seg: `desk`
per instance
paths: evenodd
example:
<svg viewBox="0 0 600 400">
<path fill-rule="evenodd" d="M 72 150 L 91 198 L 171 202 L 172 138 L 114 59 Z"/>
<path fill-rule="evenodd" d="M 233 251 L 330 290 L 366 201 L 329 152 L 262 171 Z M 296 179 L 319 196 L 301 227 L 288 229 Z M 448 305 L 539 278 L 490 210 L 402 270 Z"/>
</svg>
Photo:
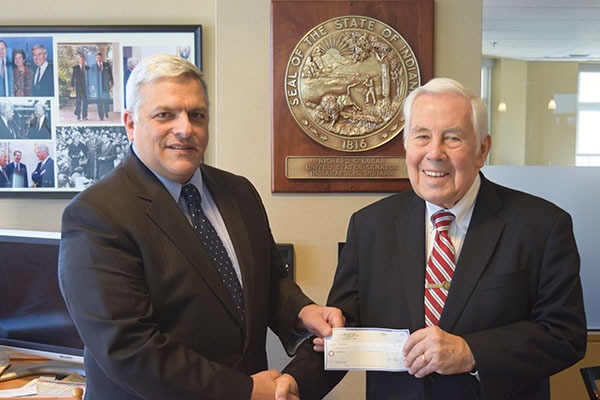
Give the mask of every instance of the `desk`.
<svg viewBox="0 0 600 400">
<path fill-rule="evenodd" d="M 24 377 L 2 382 L 0 382 L 0 390 L 8 389 L 12 389 L 19 388 L 25 385 L 30 381 L 40 376 L 30 376 L 28 377 Z"/>
<path fill-rule="evenodd" d="M 18 370 L 22 368 L 32 368 L 32 367 L 45 365 L 45 363 L 52 363 L 52 360 L 45 358 L 35 357 L 17 353 L 3 348 L 0 352 L 0 359 L 7 357 L 9 358 L 11 366 L 8 370 L 4 372 L 4 376 L 12 371 Z M 56 375 L 52 373 L 44 373 L 25 376 L 1 382 L 0 383 L 0 390 L 9 389 L 13 389 L 22 387 L 32 380 L 40 377 L 41 376 L 45 376 L 54 378 Z M 80 365 L 71 363 L 71 365 L 78 366 Z"/>
<path fill-rule="evenodd" d="M 46 361 L 48 361 L 48 359 L 20 354 L 11 351 L 3 348 L 0 352 L 0 359 L 9 358 L 11 366 L 5 373 L 8 373 L 12 370 L 26 367 Z M 24 385 L 35 378 L 37 376 L 29 376 L 25 377 L 14 379 L 8 381 L 0 382 L 0 389 L 9 389 L 22 387 Z"/>
</svg>

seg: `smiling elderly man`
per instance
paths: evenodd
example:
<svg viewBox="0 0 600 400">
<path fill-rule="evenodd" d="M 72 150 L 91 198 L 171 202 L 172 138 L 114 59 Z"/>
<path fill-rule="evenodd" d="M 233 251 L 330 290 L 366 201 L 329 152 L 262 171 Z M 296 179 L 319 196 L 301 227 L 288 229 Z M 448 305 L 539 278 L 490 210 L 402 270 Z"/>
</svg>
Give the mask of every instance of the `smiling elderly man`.
<svg viewBox="0 0 600 400">
<path fill-rule="evenodd" d="M 450 79 L 438 78 L 415 90 L 407 97 L 404 108 L 406 161 L 412 190 L 390 196 L 355 213 L 350 220 L 347 235 L 327 304 L 341 308 L 349 326 L 409 329 L 411 333 L 403 348 L 407 372 L 367 372 L 367 399 L 442 400 L 499 399 L 546 400 L 550 398 L 549 377 L 577 362 L 585 353 L 587 333 L 579 271 L 580 261 L 569 214 L 548 201 L 492 183 L 480 171 L 490 150 L 491 140 L 487 128 L 487 114 L 483 102 L 463 85 Z M 304 400 L 321 399 L 343 376 L 342 372 L 323 371 L 323 356 L 305 347 L 285 371 L 277 390 L 283 399 L 288 391 Z"/>
</svg>

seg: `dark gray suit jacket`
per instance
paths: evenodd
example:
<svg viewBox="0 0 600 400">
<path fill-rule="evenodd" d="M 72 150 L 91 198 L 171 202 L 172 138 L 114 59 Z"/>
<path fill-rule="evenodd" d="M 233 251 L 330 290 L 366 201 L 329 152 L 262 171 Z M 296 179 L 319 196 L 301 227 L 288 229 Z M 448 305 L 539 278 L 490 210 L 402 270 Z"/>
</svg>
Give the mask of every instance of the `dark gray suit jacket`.
<svg viewBox="0 0 600 400">
<path fill-rule="evenodd" d="M 243 277 L 246 320 L 243 324 L 221 279 L 190 224 L 167 190 L 130 150 L 123 163 L 104 178 L 78 195 L 66 208 L 63 215 L 59 265 L 60 284 L 69 310 L 85 343 L 86 399 L 249 399 L 252 388 L 250 375 L 267 368 L 266 343 L 267 326 L 271 327 L 284 344 L 290 343 L 293 322 L 301 308 L 311 302 L 295 283 L 287 278 L 283 261 L 272 238 L 266 213 L 257 192 L 245 178 L 203 165 L 201 169 L 204 180 L 220 210 L 235 248 Z"/>
<path fill-rule="evenodd" d="M 36 84 L 35 80 L 37 68 L 38 67 L 34 68 L 34 83 L 32 89 L 32 95 L 37 97 L 38 96 L 54 96 L 53 66 L 53 64 L 48 61 L 48 66 L 46 69 L 39 82 Z"/>
<path fill-rule="evenodd" d="M 572 229 L 572 220 L 567 213 L 545 200 L 491 183 L 481 175 L 482 183 L 439 326 L 445 331 L 464 337 L 473 353 L 481 382 L 469 374 L 445 376 L 434 374 L 419 380 L 406 373 L 367 372 L 367 398 L 376 400 L 395 399 L 433 399 L 456 400 L 477 399 L 484 395 L 486 400 L 503 399 L 549 399 L 549 377 L 583 358 L 586 345 L 586 326 L 579 272 L 580 261 Z M 379 201 L 355 213 L 350 220 L 347 237 L 327 304 L 341 307 L 349 325 L 417 330 L 424 327 L 425 219 L 425 202 L 410 190 Z M 323 358 L 304 347 L 287 370 L 299 380 L 302 400 L 319 399 L 340 380 L 344 374 L 323 372 Z"/>
</svg>

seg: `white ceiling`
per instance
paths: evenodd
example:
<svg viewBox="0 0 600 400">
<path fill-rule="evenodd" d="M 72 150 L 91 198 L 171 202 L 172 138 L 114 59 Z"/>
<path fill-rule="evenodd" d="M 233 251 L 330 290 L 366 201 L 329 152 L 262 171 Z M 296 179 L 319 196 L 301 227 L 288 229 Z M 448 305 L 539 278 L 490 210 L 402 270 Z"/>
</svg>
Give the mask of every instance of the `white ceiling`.
<svg viewBox="0 0 600 400">
<path fill-rule="evenodd" d="M 525 60 L 600 61 L 600 0 L 483 0 L 483 17 L 482 50 L 484 56 L 489 56 Z"/>
</svg>

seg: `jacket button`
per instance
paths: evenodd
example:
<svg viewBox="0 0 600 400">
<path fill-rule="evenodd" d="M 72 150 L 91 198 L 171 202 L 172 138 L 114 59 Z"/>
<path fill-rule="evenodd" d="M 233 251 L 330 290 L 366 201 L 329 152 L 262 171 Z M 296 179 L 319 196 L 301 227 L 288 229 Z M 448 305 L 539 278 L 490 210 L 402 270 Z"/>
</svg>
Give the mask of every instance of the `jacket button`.
<svg viewBox="0 0 600 400">
<path fill-rule="evenodd" d="M 434 385 L 436 381 L 434 376 L 430 375 L 429 375 L 424 378 L 425 380 L 425 384 L 430 386 Z"/>
</svg>

